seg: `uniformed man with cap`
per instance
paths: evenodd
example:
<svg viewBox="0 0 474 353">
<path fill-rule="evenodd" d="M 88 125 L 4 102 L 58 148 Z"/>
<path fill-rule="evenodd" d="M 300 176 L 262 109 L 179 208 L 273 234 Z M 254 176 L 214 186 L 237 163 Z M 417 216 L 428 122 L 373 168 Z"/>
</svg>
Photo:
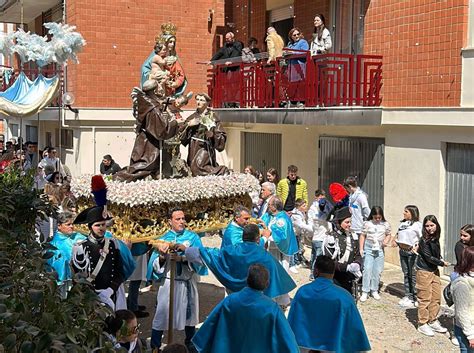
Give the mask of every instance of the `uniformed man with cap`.
<svg viewBox="0 0 474 353">
<path fill-rule="evenodd" d="M 74 244 L 71 264 L 74 272 L 83 274 L 91 282 L 98 294 L 100 299 L 114 309 L 117 302 L 122 302 L 126 298 L 118 298 L 123 295 L 123 291 L 118 290 L 120 286 L 125 280 L 124 268 L 120 251 L 120 245 L 117 240 L 109 237 L 105 237 L 107 227 L 106 222 L 112 218 L 104 211 L 104 206 L 96 206 L 84 210 L 77 216 L 74 222 L 76 224 L 87 224 L 90 232 L 87 239 Z"/>
</svg>

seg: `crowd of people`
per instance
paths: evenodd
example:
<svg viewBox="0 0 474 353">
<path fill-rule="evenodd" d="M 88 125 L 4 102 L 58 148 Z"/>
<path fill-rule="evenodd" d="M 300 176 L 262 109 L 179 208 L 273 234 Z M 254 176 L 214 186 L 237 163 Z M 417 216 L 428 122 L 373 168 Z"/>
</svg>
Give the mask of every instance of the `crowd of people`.
<svg viewBox="0 0 474 353">
<path fill-rule="evenodd" d="M 448 331 L 438 320 L 442 291 L 439 267 L 451 265 L 442 258 L 439 241 L 442 229 L 435 215 L 427 215 L 420 222 L 420 213 L 416 205 L 406 205 L 398 230 L 394 233 L 380 206 L 369 207 L 367 194 L 361 190 L 357 177 L 349 176 L 341 183 L 332 183 L 327 191 L 318 188 L 310 204 L 307 182 L 299 176 L 296 165 L 288 166 L 286 178 L 280 178 L 275 167 L 259 173 L 250 165 L 243 170 L 259 180 L 260 193 L 253 196 L 253 208 L 247 208 L 242 205 L 235 208 L 233 219 L 222 233 L 221 248 L 204 247 L 199 236 L 186 228 L 186 215 L 181 208 L 170 209 L 169 215 L 170 229 L 153 248 L 149 245 L 128 243 L 115 239 L 108 229 L 113 221 L 102 205 L 93 207 L 76 214 L 75 200 L 70 190 L 67 169 L 56 156 L 56 148 L 48 147 L 35 167 L 45 173 L 42 189 L 59 211 L 57 216 L 38 222 L 38 241 L 54 245 L 53 255 L 48 261 L 50 268 L 57 273 L 58 288 L 62 298 L 66 298 L 73 283 L 73 275 L 78 272 L 90 281 L 102 302 L 115 310 L 116 314 L 107 320 L 105 330 L 111 342 L 117 347 L 124 347 L 131 352 L 140 352 L 143 347 L 138 320 L 151 314 L 138 301 L 140 287 L 147 281 L 159 281 L 157 304 L 152 322 L 151 347 L 160 351 L 164 334 L 169 328 L 170 287 L 174 287 L 174 310 L 173 329 L 185 331 L 185 345 L 171 345 L 162 352 L 233 352 L 234 342 L 246 342 L 253 352 L 268 351 L 268 347 L 279 346 L 290 352 L 318 350 L 350 351 L 369 350 L 370 346 L 363 324 L 353 298 L 361 286 L 360 302 L 380 299 L 380 280 L 384 265 L 385 247 L 398 246 L 404 281 L 405 295 L 398 304 L 404 308 L 418 308 L 418 332 L 428 336 Z M 457 261 L 452 278 L 451 291 L 455 307 L 454 335 L 456 343 L 466 352 L 474 346 L 473 297 L 474 225 L 468 224 L 461 228 L 459 241 L 454 250 Z M 199 319 L 199 278 L 211 271 L 225 288 L 228 295 L 211 313 L 200 329 L 196 330 Z M 311 268 L 310 283 L 300 288 L 292 300 L 288 294 L 297 286 L 291 276 L 302 266 Z M 104 175 L 113 173 L 119 168 L 110 155 L 105 155 L 100 168 Z M 350 327 L 351 340 L 342 340 L 328 330 L 332 327 Z M 246 335 L 257 330 L 256 324 L 262 335 L 258 340 L 243 340 Z M 83 234 L 74 230 L 75 223 L 87 225 L 90 234 Z M 25 143 L 25 161 L 31 153 L 37 155 L 32 143 Z M 171 262 L 176 263 L 176 273 L 171 286 Z M 348 319 L 333 315 L 345 310 Z M 311 255 L 305 254 L 306 247 L 311 248 Z M 288 319 L 282 314 L 289 308 Z"/>
</svg>

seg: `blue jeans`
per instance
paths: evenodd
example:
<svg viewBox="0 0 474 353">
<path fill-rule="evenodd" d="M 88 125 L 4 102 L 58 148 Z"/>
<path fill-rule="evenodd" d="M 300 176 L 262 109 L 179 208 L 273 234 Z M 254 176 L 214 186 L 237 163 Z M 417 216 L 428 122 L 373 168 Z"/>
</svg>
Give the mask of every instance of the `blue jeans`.
<svg viewBox="0 0 474 353">
<path fill-rule="evenodd" d="M 311 267 L 312 273 L 314 269 L 314 265 L 316 258 L 317 257 L 321 255 L 322 255 L 323 251 L 322 250 L 323 241 L 321 241 L 313 240 L 312 243 L 311 262 Z"/>
<path fill-rule="evenodd" d="M 416 273 L 415 264 L 417 255 L 413 253 L 406 251 L 400 249 L 399 252 L 402 271 L 404 275 L 404 282 L 405 296 L 412 300 L 416 300 Z"/>
<path fill-rule="evenodd" d="M 460 351 L 462 353 L 474 353 L 474 349 L 469 347 L 469 342 L 466 336 L 463 332 L 461 328 L 456 325 L 454 327 L 454 333 L 457 339 L 458 339 Z"/>
<path fill-rule="evenodd" d="M 364 254 L 362 286 L 362 291 L 366 293 L 373 292 L 378 292 L 379 288 L 381 274 L 384 268 L 384 253 L 382 249 L 376 250 L 372 250 L 372 243 L 366 241 L 364 245 L 364 249 L 363 254 Z"/>
</svg>

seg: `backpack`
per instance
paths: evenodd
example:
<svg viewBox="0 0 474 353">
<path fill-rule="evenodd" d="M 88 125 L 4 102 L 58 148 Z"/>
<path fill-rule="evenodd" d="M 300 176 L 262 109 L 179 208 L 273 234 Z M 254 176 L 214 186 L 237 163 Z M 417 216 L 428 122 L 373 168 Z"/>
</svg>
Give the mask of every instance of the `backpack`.
<svg viewBox="0 0 474 353">
<path fill-rule="evenodd" d="M 449 283 L 443 290 L 443 296 L 448 307 L 451 307 L 454 303 L 451 290 L 451 283 Z"/>
</svg>

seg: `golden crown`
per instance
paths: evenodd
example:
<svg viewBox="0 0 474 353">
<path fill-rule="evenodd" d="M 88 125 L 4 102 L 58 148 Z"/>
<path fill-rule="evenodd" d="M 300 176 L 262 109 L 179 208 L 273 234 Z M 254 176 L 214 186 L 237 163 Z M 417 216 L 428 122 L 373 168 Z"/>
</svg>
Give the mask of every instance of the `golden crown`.
<svg viewBox="0 0 474 353">
<path fill-rule="evenodd" d="M 177 30 L 177 26 L 174 24 L 170 22 L 169 22 L 161 25 L 162 36 L 163 35 L 176 35 Z"/>
</svg>

